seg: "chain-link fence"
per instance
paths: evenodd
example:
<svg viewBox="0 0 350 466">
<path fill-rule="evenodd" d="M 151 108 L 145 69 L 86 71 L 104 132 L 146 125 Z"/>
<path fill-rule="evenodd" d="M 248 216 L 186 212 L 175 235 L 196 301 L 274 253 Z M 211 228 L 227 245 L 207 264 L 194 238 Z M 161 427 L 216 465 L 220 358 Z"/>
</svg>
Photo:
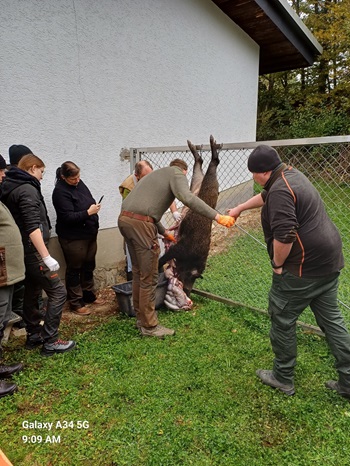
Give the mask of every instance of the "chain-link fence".
<svg viewBox="0 0 350 466">
<path fill-rule="evenodd" d="M 271 279 L 271 269 L 260 225 L 260 211 L 247 211 L 241 215 L 234 227 L 229 230 L 213 222 L 211 250 L 203 280 L 196 280 L 195 288 L 217 295 L 245 306 L 265 310 L 267 306 L 267 297 Z M 340 231 L 343 241 L 345 260 L 347 265 L 341 275 L 339 291 L 339 301 L 347 322 L 350 323 L 350 226 L 349 222 L 350 202 L 350 136 L 327 138 L 316 138 L 293 141 L 271 141 L 265 142 L 276 148 L 284 162 L 297 168 L 305 174 L 319 191 L 330 216 Z M 247 169 L 247 159 L 253 148 L 263 142 L 242 144 L 224 144 L 220 152 L 220 163 L 218 169 L 219 190 L 220 192 L 217 210 L 222 213 L 251 197 L 260 188 L 253 183 L 251 175 Z M 188 177 L 190 181 L 193 164 L 193 157 L 187 146 L 181 147 L 147 148 L 133 149 L 131 153 L 131 166 L 143 159 L 150 161 L 155 169 L 168 165 L 173 158 L 183 158 L 189 165 Z M 202 150 L 204 172 L 210 162 L 211 154 L 209 145 L 203 145 Z M 311 324 L 315 323 L 310 311 L 303 315 L 303 320 Z M 171 215 L 167 213 L 166 222 L 171 223 Z"/>
</svg>

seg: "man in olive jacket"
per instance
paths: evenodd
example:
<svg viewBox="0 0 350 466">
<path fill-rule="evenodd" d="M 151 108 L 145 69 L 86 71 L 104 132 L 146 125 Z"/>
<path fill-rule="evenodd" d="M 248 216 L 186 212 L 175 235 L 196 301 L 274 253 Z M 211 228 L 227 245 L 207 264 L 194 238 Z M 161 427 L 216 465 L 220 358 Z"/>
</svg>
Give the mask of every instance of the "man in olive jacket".
<svg viewBox="0 0 350 466">
<path fill-rule="evenodd" d="M 0 201 L 0 359 L 2 359 L 2 353 L 1 342 L 6 324 L 9 319 L 12 306 L 12 300 L 14 285 L 24 279 L 25 271 L 23 246 L 20 232 L 10 212 L 4 204 Z M 0 398 L 12 394 L 17 390 L 16 384 L 2 380 L 11 376 L 21 371 L 23 367 L 21 363 L 8 366 L 0 365 Z"/>
<path fill-rule="evenodd" d="M 140 180 L 124 200 L 122 204 L 122 210 L 118 220 L 119 229 L 125 240 L 131 255 L 133 276 L 132 293 L 133 304 L 136 314 L 138 327 L 141 335 L 162 338 L 168 335 L 174 335 L 175 331 L 158 324 L 158 319 L 155 309 L 155 296 L 158 279 L 158 260 L 160 249 L 158 241 L 158 233 L 172 241 L 176 240 L 164 227 L 160 221 L 164 213 L 177 198 L 184 204 L 196 212 L 227 227 L 231 227 L 234 223 L 234 218 L 221 215 L 209 206 L 190 191 L 186 176 L 188 166 L 182 159 L 176 159 L 171 162 L 169 167 L 165 167 L 152 172 Z"/>
</svg>

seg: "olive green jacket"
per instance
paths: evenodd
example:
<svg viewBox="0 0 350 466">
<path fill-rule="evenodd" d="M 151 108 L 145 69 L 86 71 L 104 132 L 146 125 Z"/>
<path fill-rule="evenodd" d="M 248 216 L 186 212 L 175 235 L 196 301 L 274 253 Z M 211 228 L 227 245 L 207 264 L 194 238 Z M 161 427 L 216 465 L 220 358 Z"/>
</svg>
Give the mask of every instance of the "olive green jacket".
<svg viewBox="0 0 350 466">
<path fill-rule="evenodd" d="M 0 287 L 12 285 L 23 280 L 25 275 L 24 256 L 23 246 L 20 232 L 8 208 L 0 201 Z"/>
<path fill-rule="evenodd" d="M 144 177 L 138 182 L 122 203 L 122 209 L 131 212 L 152 217 L 157 225 L 158 230 L 160 234 L 164 233 L 165 229 L 160 220 L 165 211 L 169 208 L 174 199 L 176 198 L 195 212 L 213 220 L 216 216 L 217 212 L 191 192 L 189 188 L 187 178 L 179 167 L 172 166 L 155 170 Z"/>
</svg>

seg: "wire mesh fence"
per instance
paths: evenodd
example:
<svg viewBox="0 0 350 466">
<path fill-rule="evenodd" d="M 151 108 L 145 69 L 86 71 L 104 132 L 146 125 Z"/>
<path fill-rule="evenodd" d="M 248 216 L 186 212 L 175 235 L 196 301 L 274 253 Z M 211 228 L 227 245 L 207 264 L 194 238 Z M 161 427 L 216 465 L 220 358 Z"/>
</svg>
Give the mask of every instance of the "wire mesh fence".
<svg viewBox="0 0 350 466">
<path fill-rule="evenodd" d="M 266 310 L 268 292 L 271 280 L 271 269 L 260 224 L 260 211 L 245 211 L 237 221 L 236 225 L 229 230 L 213 222 L 211 250 L 203 280 L 196 280 L 195 288 L 226 298 L 247 307 Z M 284 162 L 298 169 L 306 175 L 318 190 L 326 206 L 327 212 L 338 228 L 342 237 L 346 265 L 350 263 L 350 225 L 349 221 L 350 203 L 350 136 L 283 141 L 269 141 L 265 143 L 275 147 Z M 220 152 L 220 163 L 218 167 L 219 195 L 217 210 L 221 213 L 243 202 L 256 193 L 259 188 L 253 182 L 251 173 L 247 170 L 247 159 L 253 148 L 263 142 L 240 144 L 224 144 Z M 131 154 L 131 167 L 139 160 L 146 159 L 157 169 L 167 165 L 175 158 L 180 158 L 186 161 L 189 167 L 188 174 L 189 182 L 192 174 L 193 157 L 187 146 L 179 147 L 147 148 L 132 149 Z M 350 325 L 350 269 L 347 265 L 341 275 L 339 290 L 339 302 L 346 320 Z M 204 162 L 203 167 L 205 172 L 211 158 L 210 145 L 203 145 L 201 151 Z M 309 310 L 303 316 L 303 321 L 315 324 L 312 314 Z M 167 212 L 165 220 L 169 227 L 171 223 L 171 214 Z M 182 205 L 178 203 L 179 210 Z"/>
</svg>

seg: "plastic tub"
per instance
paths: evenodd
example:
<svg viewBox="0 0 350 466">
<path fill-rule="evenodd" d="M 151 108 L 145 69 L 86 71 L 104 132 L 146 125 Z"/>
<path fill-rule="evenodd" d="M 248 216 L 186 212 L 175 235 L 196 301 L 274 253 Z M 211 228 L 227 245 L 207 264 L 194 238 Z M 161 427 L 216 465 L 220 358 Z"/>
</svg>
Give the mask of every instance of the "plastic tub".
<svg viewBox="0 0 350 466">
<path fill-rule="evenodd" d="M 115 291 L 119 309 L 125 314 L 130 317 L 135 317 L 136 315 L 133 307 L 132 300 L 132 280 L 127 282 L 123 283 L 112 286 L 112 289 Z M 167 281 L 162 273 L 159 277 L 156 291 L 155 304 L 155 308 L 159 309 L 163 304 L 167 288 Z"/>
</svg>

